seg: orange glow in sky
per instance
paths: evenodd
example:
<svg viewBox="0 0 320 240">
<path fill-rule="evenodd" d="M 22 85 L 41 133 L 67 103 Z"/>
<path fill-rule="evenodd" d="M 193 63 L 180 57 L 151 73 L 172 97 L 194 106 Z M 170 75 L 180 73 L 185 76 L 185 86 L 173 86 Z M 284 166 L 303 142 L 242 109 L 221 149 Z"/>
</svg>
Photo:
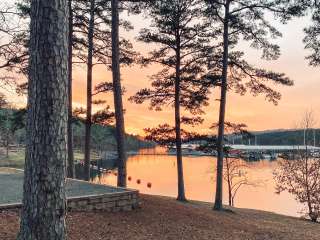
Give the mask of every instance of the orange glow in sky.
<svg viewBox="0 0 320 240">
<path fill-rule="evenodd" d="M 240 96 L 229 92 L 228 101 L 227 120 L 240 123 L 246 123 L 251 130 L 258 130 L 286 128 L 294 128 L 304 112 L 312 108 L 319 119 L 320 115 L 318 110 L 320 106 L 320 68 L 310 67 L 305 59 L 309 52 L 304 47 L 302 40 L 304 35 L 303 28 L 308 26 L 308 18 L 292 20 L 288 25 L 278 27 L 283 32 L 283 37 L 277 41 L 281 48 L 282 55 L 277 61 L 265 61 L 260 59 L 260 52 L 249 48 L 246 43 L 242 43 L 240 47 L 246 52 L 247 60 L 252 64 L 279 72 L 283 72 L 296 82 L 293 87 L 282 87 L 278 88 L 282 94 L 282 99 L 277 106 L 264 100 L 264 96 L 253 97 L 249 93 L 245 96 Z M 161 112 L 150 111 L 147 103 L 139 106 L 126 100 L 138 90 L 150 86 L 150 81 L 147 77 L 159 71 L 159 67 L 140 68 L 140 66 L 135 66 L 122 69 L 123 86 L 127 89 L 124 98 L 124 106 L 126 110 L 125 120 L 126 122 L 126 131 L 130 133 L 143 134 L 143 128 L 148 127 L 152 127 L 165 122 L 173 122 L 173 112 L 170 107 Z M 85 68 L 76 68 L 74 76 L 74 100 L 75 104 L 84 104 L 86 99 L 85 95 L 86 79 Z M 211 100 L 211 105 L 206 109 L 205 122 L 203 126 L 196 127 L 195 130 L 201 131 L 205 131 L 212 123 L 217 121 L 218 115 L 218 102 L 214 100 L 219 98 L 218 91 L 215 91 Z M 136 30 L 126 34 L 129 38 L 133 40 L 135 48 L 144 52 L 152 48 L 136 42 L 134 38 L 138 32 L 141 25 L 144 21 L 141 17 L 130 18 Z M 111 80 L 111 75 L 103 66 L 97 66 L 94 70 L 94 79 L 95 83 L 102 81 Z M 103 96 L 113 107 L 112 95 Z"/>
<path fill-rule="evenodd" d="M 317 118 L 320 118 L 320 68 L 315 68 L 308 65 L 308 61 L 304 58 L 310 53 L 305 49 L 302 40 L 304 36 L 303 29 L 309 25 L 309 17 L 292 20 L 288 25 L 279 26 L 280 31 L 283 33 L 283 37 L 277 41 L 281 48 L 282 55 L 277 61 L 265 61 L 260 59 L 260 52 L 249 48 L 247 43 L 241 43 L 239 48 L 245 52 L 248 62 L 257 66 L 280 72 L 286 73 L 296 84 L 292 87 L 281 87 L 277 89 L 282 93 L 282 99 L 277 107 L 266 101 L 263 96 L 254 97 L 249 94 L 245 96 L 239 96 L 229 92 L 227 103 L 227 120 L 234 122 L 247 124 L 250 130 L 259 130 L 287 128 L 294 128 L 304 112 L 307 110 L 313 109 Z M 148 77 L 158 71 L 159 67 L 142 68 L 138 66 L 131 67 L 122 69 L 122 83 L 126 90 L 124 100 L 126 131 L 130 133 L 143 135 L 143 128 L 157 126 L 158 124 L 167 122 L 173 123 L 173 112 L 170 107 L 161 112 L 156 112 L 148 110 L 148 103 L 140 105 L 129 102 L 128 98 L 142 88 L 150 87 L 150 81 Z M 83 67 L 75 67 L 74 72 L 73 99 L 75 106 L 85 106 L 86 98 L 86 69 L 84 65 Z M 218 102 L 214 100 L 220 97 L 216 90 L 212 97 L 210 106 L 206 108 L 205 122 L 203 126 L 196 127 L 194 130 L 201 132 L 205 132 L 212 123 L 217 121 L 218 117 Z M 147 21 L 141 16 L 129 17 L 135 30 L 124 34 L 133 41 L 135 50 L 145 52 L 151 50 L 152 46 L 147 47 L 141 43 L 134 40 L 139 31 Z M 94 85 L 102 81 L 111 81 L 111 74 L 104 66 L 96 66 L 94 69 Z M 111 107 L 113 107 L 113 96 L 111 94 L 98 97 L 101 99 L 106 99 Z"/>
</svg>

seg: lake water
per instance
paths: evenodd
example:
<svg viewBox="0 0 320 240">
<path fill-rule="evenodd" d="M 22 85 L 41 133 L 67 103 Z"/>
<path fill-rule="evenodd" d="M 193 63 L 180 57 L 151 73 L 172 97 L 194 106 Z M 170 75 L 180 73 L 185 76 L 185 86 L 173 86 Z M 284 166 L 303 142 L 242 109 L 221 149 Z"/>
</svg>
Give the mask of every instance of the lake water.
<svg viewBox="0 0 320 240">
<path fill-rule="evenodd" d="M 251 181 L 255 182 L 259 182 L 259 186 L 243 186 L 239 191 L 235 200 L 235 207 L 256 209 L 269 211 L 292 216 L 301 216 L 300 212 L 304 207 L 295 200 L 293 196 L 286 192 L 279 194 L 275 194 L 275 182 L 273 179 L 273 172 L 277 165 L 277 161 L 272 161 L 264 160 L 262 161 L 249 163 L 248 176 Z M 175 156 L 163 155 L 136 155 L 128 157 L 127 166 L 128 175 L 131 179 L 128 183 L 128 188 L 138 189 L 141 193 L 177 197 L 177 177 L 176 160 Z M 195 157 L 185 156 L 183 158 L 186 195 L 188 199 L 213 202 L 214 198 L 216 158 L 207 156 Z M 93 181 L 97 183 L 111 185 L 116 185 L 117 178 L 114 172 L 104 173 L 99 177 L 95 177 Z M 225 183 L 224 188 L 224 202 L 226 205 L 228 200 L 227 191 L 227 187 Z M 152 184 L 151 188 L 147 187 L 148 182 Z M 140 180 L 140 185 L 136 182 Z"/>
</svg>

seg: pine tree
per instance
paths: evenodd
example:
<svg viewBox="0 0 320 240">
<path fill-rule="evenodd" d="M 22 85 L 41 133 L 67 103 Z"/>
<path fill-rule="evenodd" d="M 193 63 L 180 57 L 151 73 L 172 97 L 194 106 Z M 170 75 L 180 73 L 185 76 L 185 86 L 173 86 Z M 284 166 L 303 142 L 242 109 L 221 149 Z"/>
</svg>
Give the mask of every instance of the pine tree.
<svg viewBox="0 0 320 240">
<path fill-rule="evenodd" d="M 311 53 L 307 58 L 309 61 L 311 66 L 319 66 L 320 64 L 320 36 L 319 31 L 320 33 L 320 3 L 316 1 L 311 1 L 310 0 L 309 5 L 305 4 L 304 6 L 309 6 L 311 8 L 312 14 L 312 23 L 314 24 L 305 29 L 306 36 L 304 39 L 305 47 L 311 51 Z"/>
<path fill-rule="evenodd" d="M 79 61 L 78 63 L 87 63 L 87 109 L 85 143 L 85 179 L 90 180 L 90 158 L 92 115 L 93 115 L 92 108 L 93 98 L 95 94 L 92 89 L 93 73 L 93 68 L 98 65 L 105 65 L 108 71 L 112 69 L 112 54 L 111 25 L 111 2 L 104 0 L 90 0 L 89 2 L 85 0 L 81 0 L 76 3 L 74 8 L 76 13 L 74 18 L 75 46 L 75 52 Z M 119 39 L 119 63 L 126 65 L 133 64 L 136 53 L 132 49 L 132 44 L 128 41 L 124 39 Z M 118 24 L 126 30 L 130 30 L 131 26 L 128 22 L 122 21 Z M 116 86 L 111 88 L 116 92 Z M 105 82 L 104 84 L 109 84 L 109 82 Z"/>
<path fill-rule="evenodd" d="M 17 81 L 12 75 L 18 74 L 23 77 L 27 77 L 28 57 L 28 53 L 27 48 L 29 36 L 29 10 L 26 10 L 25 1 L 20 0 L 23 2 L 18 2 L 16 6 L 8 6 L 4 4 L 0 6 L 0 30 L 1 34 L 0 43 L 0 67 L 1 73 L 0 80 L 0 84 L 5 84 L 13 86 L 17 86 Z"/>
<path fill-rule="evenodd" d="M 85 129 L 85 144 L 84 167 L 84 179 L 87 181 L 91 180 L 90 179 L 90 151 L 91 147 L 90 144 L 91 136 L 92 114 L 92 96 L 93 62 L 93 50 L 94 33 L 95 27 L 94 29 L 95 19 L 95 0 L 90 0 L 89 20 L 88 33 L 88 45 L 87 52 L 88 50 L 87 61 L 87 111 Z"/>
<path fill-rule="evenodd" d="M 237 92 L 242 93 L 248 88 L 255 94 L 265 93 L 267 99 L 276 103 L 282 96 L 264 83 L 270 81 L 286 85 L 294 84 L 282 74 L 255 68 L 247 63 L 243 58 L 244 53 L 237 51 L 230 52 L 237 44 L 240 38 L 251 43 L 251 47 L 262 50 L 262 58 L 269 60 L 277 59 L 280 54 L 279 47 L 271 42 L 270 39 L 281 37 L 281 33 L 267 21 L 266 14 L 267 12 L 272 14 L 283 22 L 285 22 L 295 15 L 301 15 L 302 11 L 300 7 L 294 4 L 290 1 L 282 0 L 246 0 L 242 1 L 234 0 L 206 0 L 207 6 L 206 13 L 211 20 L 216 23 L 214 31 L 221 32 L 222 36 L 221 47 L 222 45 L 220 63 L 221 61 L 221 86 L 219 120 L 218 140 L 217 145 L 218 150 L 216 192 L 215 203 L 214 209 L 219 210 L 223 209 L 222 202 L 223 164 L 224 127 L 226 108 L 227 91 L 231 88 L 235 88 Z M 249 79 L 247 83 L 242 83 L 243 79 Z"/>
<path fill-rule="evenodd" d="M 73 139 L 72 118 L 72 112 L 73 104 L 72 99 L 73 93 L 72 95 L 73 62 L 73 2 L 72 0 L 68 0 L 69 19 L 68 20 L 69 27 L 68 46 L 68 117 L 67 138 L 68 159 L 67 172 L 67 176 L 70 178 L 75 178 L 74 153 L 73 150 Z"/>
<path fill-rule="evenodd" d="M 148 44 L 157 44 L 158 48 L 150 52 L 148 56 L 144 57 L 141 61 L 142 65 L 159 64 L 162 66 L 162 70 L 151 77 L 152 81 L 152 88 L 140 90 L 136 95 L 129 99 L 138 103 L 142 103 L 149 100 L 151 109 L 162 110 L 163 106 L 171 105 L 174 109 L 175 113 L 175 124 L 174 128 L 175 134 L 175 143 L 177 154 L 178 188 L 178 200 L 182 201 L 186 200 L 184 185 L 182 155 L 181 146 L 182 142 L 181 131 L 181 121 L 182 123 L 181 109 L 188 111 L 193 115 L 203 114 L 201 107 L 208 104 L 208 100 L 209 88 L 212 84 L 211 80 L 207 78 L 207 57 L 211 51 L 208 40 L 208 27 L 202 16 L 202 6 L 201 1 L 193 0 L 165 0 L 163 1 L 152 1 L 151 4 L 146 3 L 146 15 L 150 17 L 152 21 L 151 26 L 142 30 L 138 40 Z M 165 125 L 167 129 L 172 129 L 167 125 Z"/>
<path fill-rule="evenodd" d="M 120 54 L 119 31 L 119 0 L 111 0 L 112 18 L 112 68 L 113 80 L 114 96 L 114 100 L 116 123 L 116 137 L 117 141 L 118 161 L 118 174 L 117 185 L 121 187 L 126 187 L 126 178 L 127 174 L 126 169 L 126 159 L 125 136 L 124 113 L 123 109 L 122 96 L 121 80 L 120 71 Z"/>
<path fill-rule="evenodd" d="M 65 173 L 67 151 L 66 146 L 67 122 L 68 113 L 67 109 L 68 99 L 68 14 L 69 16 L 67 0 L 31 0 L 30 48 L 29 83 L 28 103 L 26 159 L 24 177 L 23 205 L 18 240 L 62 240 L 66 238 L 65 216 L 66 212 Z"/>
</svg>

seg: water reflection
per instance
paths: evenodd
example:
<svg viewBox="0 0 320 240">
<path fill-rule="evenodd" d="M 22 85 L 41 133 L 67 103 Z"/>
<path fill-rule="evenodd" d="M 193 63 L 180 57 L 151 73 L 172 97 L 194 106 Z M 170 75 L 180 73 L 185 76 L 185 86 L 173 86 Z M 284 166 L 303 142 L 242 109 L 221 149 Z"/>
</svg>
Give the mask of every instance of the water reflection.
<svg viewBox="0 0 320 240">
<path fill-rule="evenodd" d="M 302 205 L 295 201 L 292 195 L 288 193 L 283 193 L 279 195 L 275 193 L 275 183 L 273 179 L 273 171 L 277 165 L 277 161 L 272 161 L 264 160 L 249 163 L 248 175 L 251 180 L 260 182 L 259 187 L 251 186 L 243 186 L 238 193 L 235 202 L 235 207 L 257 209 L 269 211 L 292 216 L 300 216 L 299 212 L 302 208 Z M 150 151 L 155 150 L 145 150 L 141 155 L 129 156 L 127 163 L 128 173 L 128 188 L 139 189 L 141 193 L 176 197 L 177 193 L 177 179 L 176 160 L 175 156 L 163 155 L 156 155 Z M 214 198 L 216 158 L 204 156 L 198 157 L 188 157 L 183 157 L 186 195 L 188 199 L 198 200 L 211 202 Z M 113 172 L 105 172 L 93 178 L 93 182 L 116 186 L 117 178 Z M 225 183 L 224 188 L 224 203 L 227 204 L 227 187 Z M 152 183 L 152 187 L 148 187 L 148 183 Z M 140 183 L 136 182 L 139 178 Z"/>
</svg>

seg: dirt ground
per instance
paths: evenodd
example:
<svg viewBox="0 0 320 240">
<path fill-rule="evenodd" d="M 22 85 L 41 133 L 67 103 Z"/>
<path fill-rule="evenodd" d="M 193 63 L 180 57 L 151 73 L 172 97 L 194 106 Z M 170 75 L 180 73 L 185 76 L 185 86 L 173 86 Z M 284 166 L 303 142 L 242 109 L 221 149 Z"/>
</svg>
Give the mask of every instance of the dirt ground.
<svg viewBox="0 0 320 240">
<path fill-rule="evenodd" d="M 316 240 L 320 239 L 320 224 L 310 222 L 305 220 L 283 216 L 271 213 L 259 211 L 242 209 L 233 209 L 233 212 L 218 212 L 212 211 L 210 206 L 206 204 L 190 202 L 191 203 L 181 203 L 169 198 L 141 195 L 141 209 L 130 212 L 114 213 L 99 212 L 85 213 L 78 212 L 69 213 L 67 218 L 68 240 L 138 240 L 151 240 L 155 239 L 160 240 L 200 240 L 204 239 L 221 240 L 310 240 Z M 14 240 L 18 231 L 19 223 L 19 213 L 15 211 L 0 212 L 0 240 Z"/>
</svg>

